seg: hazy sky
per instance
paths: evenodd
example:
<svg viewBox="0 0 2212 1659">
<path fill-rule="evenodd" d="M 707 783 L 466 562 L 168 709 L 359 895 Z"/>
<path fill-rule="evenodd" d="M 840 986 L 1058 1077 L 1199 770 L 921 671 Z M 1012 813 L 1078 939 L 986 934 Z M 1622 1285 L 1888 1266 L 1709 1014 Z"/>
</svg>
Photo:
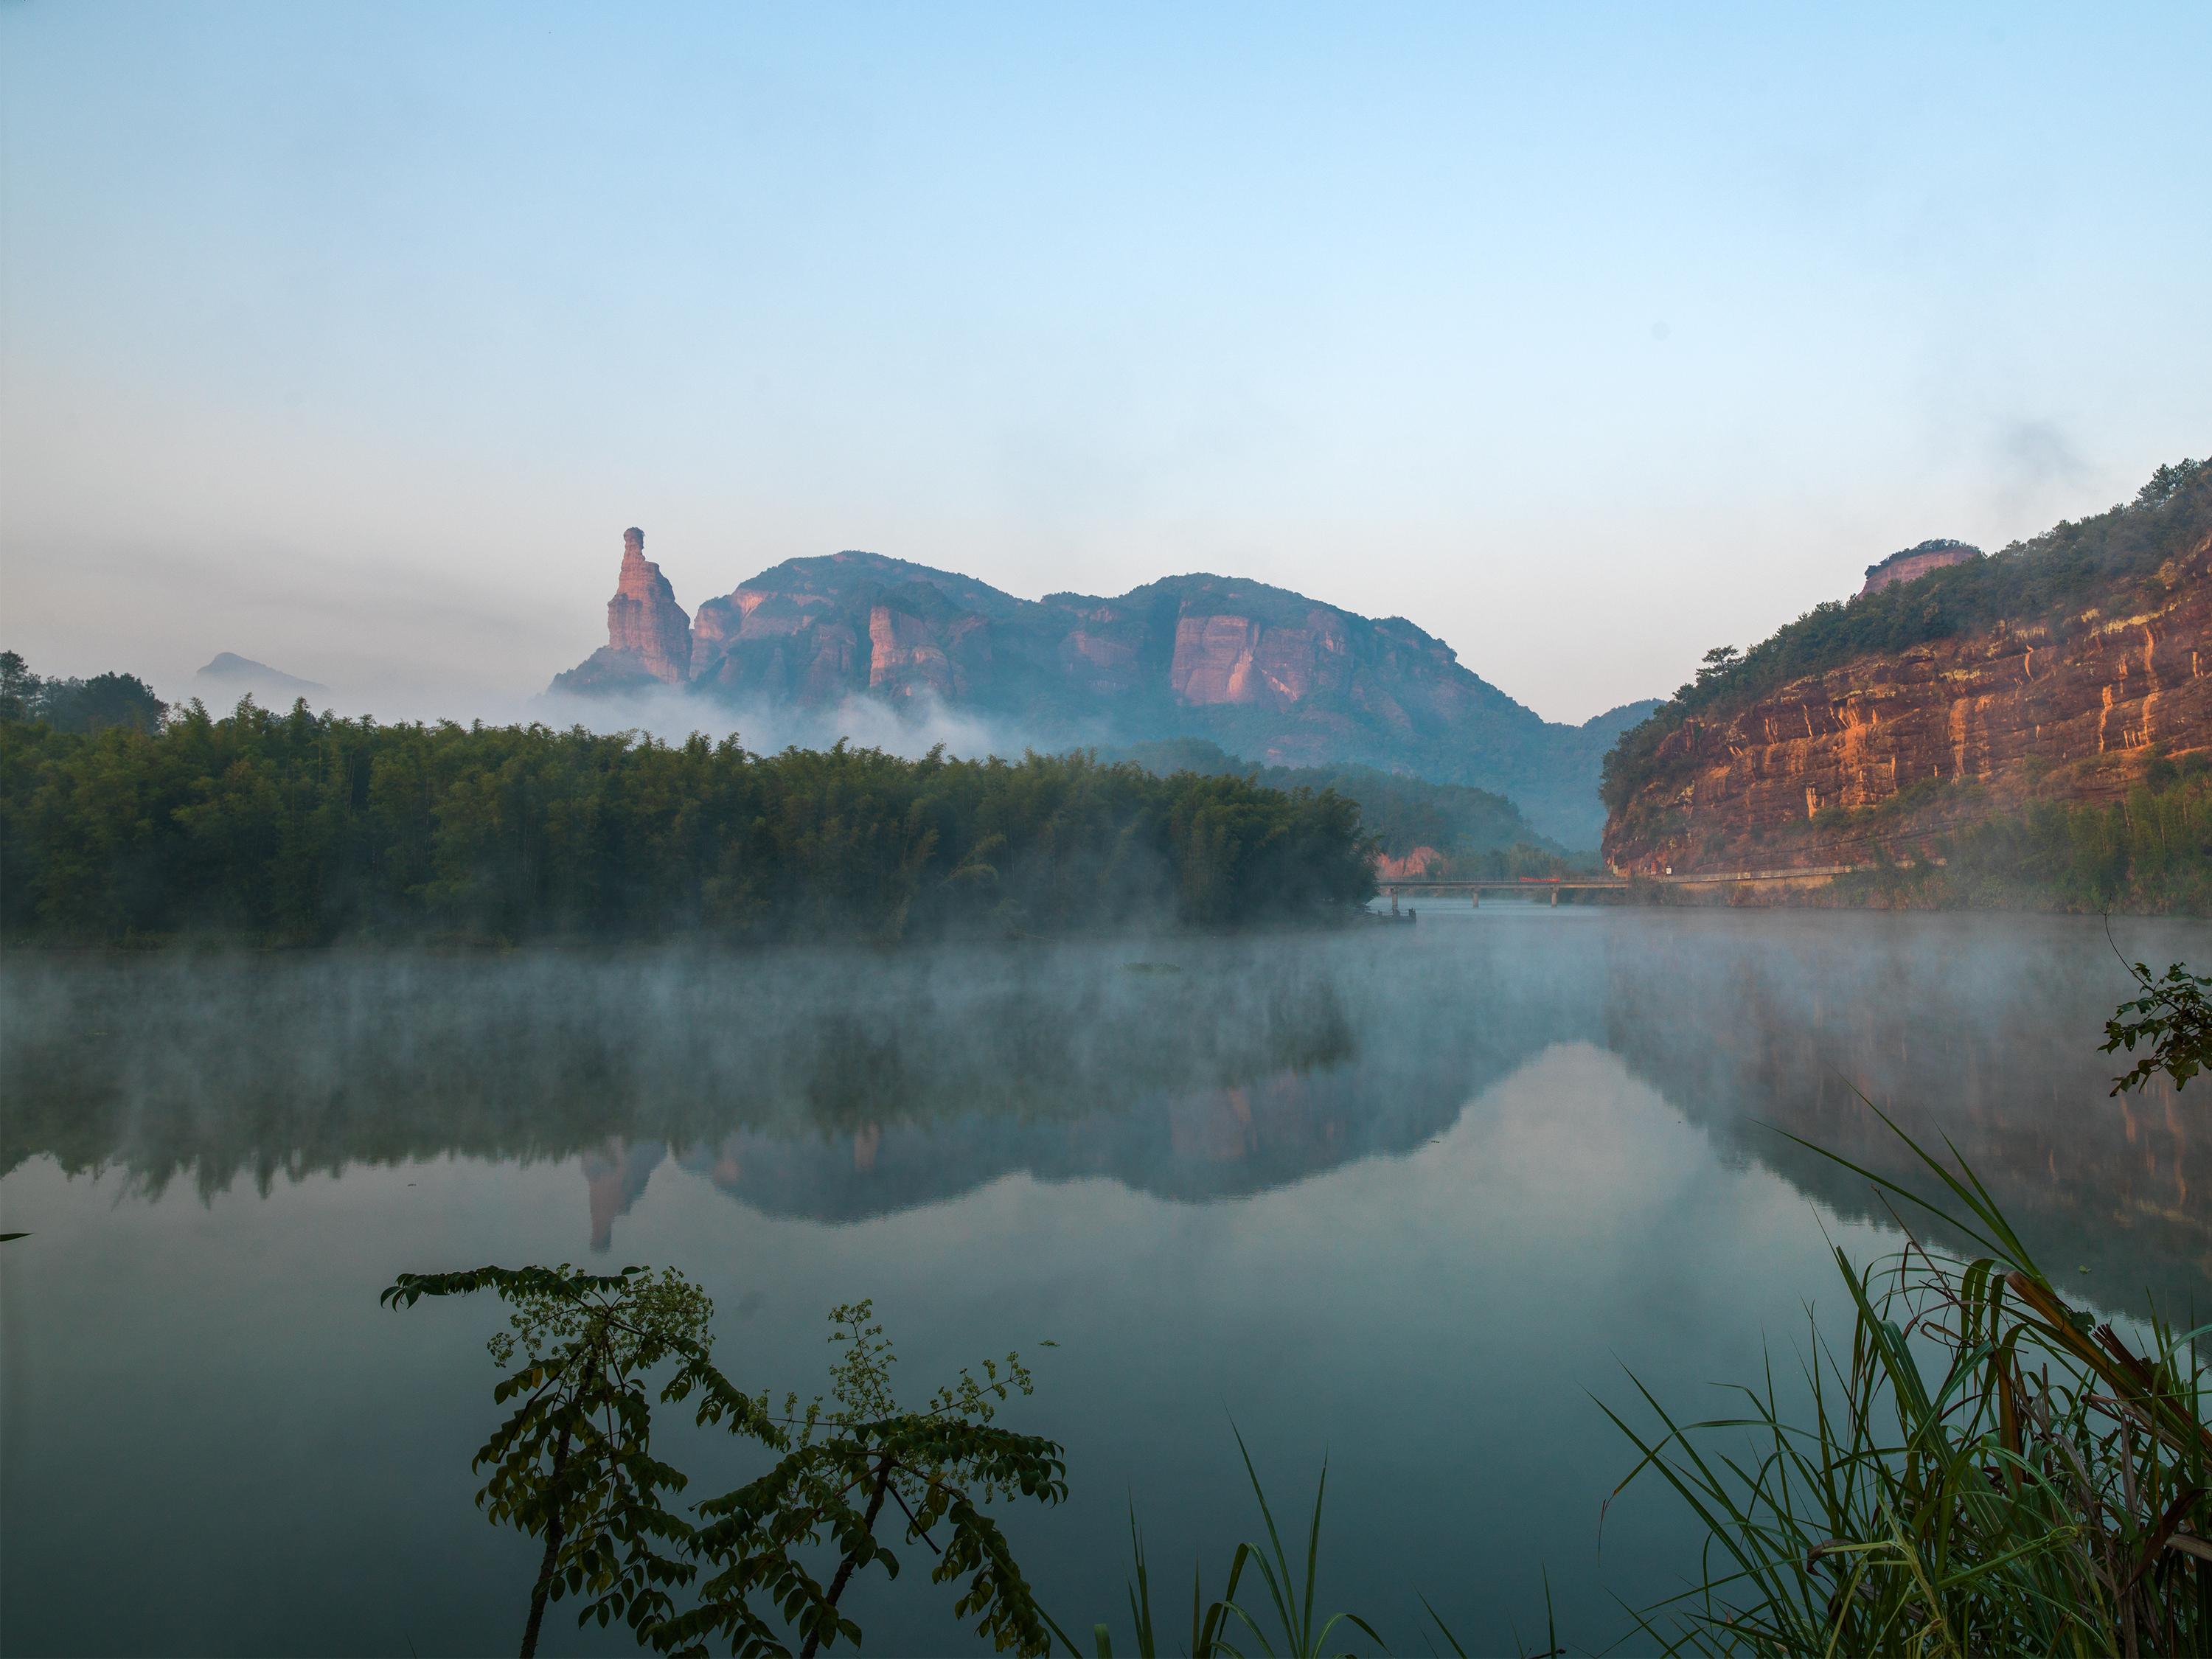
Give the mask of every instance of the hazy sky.
<svg viewBox="0 0 2212 1659">
<path fill-rule="evenodd" d="M 1709 645 L 1758 639 L 1909 542 L 1954 534 L 1990 547 L 2125 497 L 2156 463 L 2212 450 L 2212 7 L 986 6 L 76 4 L 0 7 L 0 632 L 47 672 L 134 668 L 173 690 L 217 650 L 461 714 L 507 709 L 600 642 L 623 526 L 638 523 L 687 609 L 782 558 L 859 546 L 969 572 L 1019 593 L 1107 592 L 1188 569 L 1245 574 L 1430 629 L 1485 677 L 1557 720 L 1672 689 Z"/>
</svg>

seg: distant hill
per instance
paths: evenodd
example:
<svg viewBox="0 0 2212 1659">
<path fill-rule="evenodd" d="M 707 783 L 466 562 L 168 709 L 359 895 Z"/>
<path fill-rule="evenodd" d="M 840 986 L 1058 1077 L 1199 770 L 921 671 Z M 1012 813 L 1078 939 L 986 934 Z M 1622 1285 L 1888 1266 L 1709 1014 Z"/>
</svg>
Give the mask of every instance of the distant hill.
<svg viewBox="0 0 2212 1659">
<path fill-rule="evenodd" d="M 1166 578 L 1111 599 L 1060 592 L 1027 601 L 957 574 L 858 550 L 784 562 L 686 613 L 635 530 L 627 532 L 605 648 L 553 681 L 555 691 L 601 696 L 669 685 L 729 703 L 827 708 L 858 696 L 915 709 L 941 704 L 1006 725 L 1031 746 L 1127 745 L 1193 736 L 1275 767 L 1362 765 L 1506 794 L 1540 832 L 1571 847 L 1594 847 L 1603 819 L 1595 787 L 1603 752 L 1655 704 L 1627 705 L 1578 726 L 1548 722 L 1460 664 L 1452 649 L 1402 617 L 1376 620 L 1250 580 L 1201 574 Z"/>
<path fill-rule="evenodd" d="M 329 688 L 320 684 L 295 677 L 230 652 L 222 652 L 195 673 L 195 684 L 209 694 L 234 699 L 251 693 L 265 701 L 274 699 L 288 702 L 299 697 L 312 699 L 329 695 Z"/>
<path fill-rule="evenodd" d="M 1529 824 L 1511 799 L 1492 792 L 1354 765 L 1310 768 L 1260 766 L 1230 754 L 1206 738 L 1176 738 L 1104 752 L 1102 757 L 1127 760 L 1163 775 L 1186 771 L 1206 775 L 1245 775 L 1275 790 L 1332 789 L 1360 806 L 1363 829 L 1379 838 L 1381 853 L 1403 872 L 1518 874 L 1569 866 L 1567 849 Z"/>
</svg>

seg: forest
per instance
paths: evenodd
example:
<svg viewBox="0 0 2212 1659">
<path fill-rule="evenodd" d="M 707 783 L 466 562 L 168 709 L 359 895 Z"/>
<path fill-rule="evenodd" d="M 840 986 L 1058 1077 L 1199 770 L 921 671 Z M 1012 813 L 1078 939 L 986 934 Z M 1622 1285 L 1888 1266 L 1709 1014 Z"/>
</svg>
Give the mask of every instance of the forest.
<svg viewBox="0 0 2212 1659">
<path fill-rule="evenodd" d="M 1331 790 L 1273 790 L 1242 775 L 1155 775 L 1081 754 L 970 762 L 933 753 L 917 761 L 848 745 L 758 756 L 736 744 L 523 726 L 397 724 L 242 704 L 228 717 L 135 702 L 115 720 L 47 718 L 77 682 L 41 682 L 11 653 L 0 715 L 0 935 L 13 944 L 151 944 L 189 936 L 259 945 L 318 945 L 353 939 L 496 944 L 532 939 L 691 938 L 717 941 L 1039 934 L 1165 925 L 1214 927 L 1349 915 L 1372 895 L 1371 848 L 1355 804 Z"/>
</svg>

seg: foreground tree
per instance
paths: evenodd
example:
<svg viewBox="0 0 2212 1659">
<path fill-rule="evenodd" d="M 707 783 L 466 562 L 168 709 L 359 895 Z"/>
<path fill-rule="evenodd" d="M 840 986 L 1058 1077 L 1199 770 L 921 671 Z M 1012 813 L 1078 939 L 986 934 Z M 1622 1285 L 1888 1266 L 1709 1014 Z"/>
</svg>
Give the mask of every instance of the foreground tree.
<svg viewBox="0 0 2212 1659">
<path fill-rule="evenodd" d="M 780 1411 L 736 1388 L 711 1362 L 711 1300 L 674 1270 L 589 1275 L 565 1265 L 401 1276 L 381 1297 L 388 1306 L 489 1290 L 515 1310 L 489 1349 L 503 1372 L 493 1398 L 514 1408 L 477 1452 L 471 1467 L 489 1474 L 477 1498 L 491 1520 L 544 1540 L 520 1651 L 531 1659 L 550 1601 L 583 1596 L 578 1622 L 624 1620 L 641 1641 L 665 1653 L 702 1654 L 717 1637 L 742 1656 L 787 1656 L 787 1631 L 807 1656 L 862 1633 L 839 1605 L 857 1571 L 875 1565 L 896 1577 L 900 1558 L 877 1532 L 888 1504 L 898 1509 L 904 1542 L 934 1553 L 933 1583 L 965 1584 L 955 1608 L 1000 1650 L 1038 1656 L 1049 1650 L 1050 1626 L 986 1504 L 1016 1496 L 1054 1504 L 1066 1496 L 1062 1449 L 1054 1442 L 992 1426 L 997 1405 L 1032 1385 L 1017 1355 L 962 1373 L 916 1411 L 899 1407 L 890 1382 L 896 1356 L 867 1301 L 836 1309 L 831 1395 L 804 1407 L 790 1394 Z M 651 1451 L 655 1372 L 660 1403 L 694 1401 L 695 1421 L 751 1440 L 777 1455 L 765 1475 L 679 1514 L 663 1500 L 690 1483 Z M 827 1543 L 836 1563 L 825 1585 L 806 1565 Z"/>
</svg>

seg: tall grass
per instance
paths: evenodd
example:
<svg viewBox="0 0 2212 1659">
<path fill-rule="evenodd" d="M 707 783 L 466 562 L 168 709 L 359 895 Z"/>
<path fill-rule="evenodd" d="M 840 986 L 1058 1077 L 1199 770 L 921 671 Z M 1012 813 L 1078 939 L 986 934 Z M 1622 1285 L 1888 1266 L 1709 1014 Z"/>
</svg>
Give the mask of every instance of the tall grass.
<svg viewBox="0 0 2212 1659">
<path fill-rule="evenodd" d="M 1234 1549 L 1222 1595 L 1208 1603 L 1203 1595 L 1201 1569 L 1194 1563 L 1189 1637 L 1181 1651 L 1194 1659 L 1242 1659 L 1248 1651 L 1271 1659 L 1325 1659 L 1340 1627 L 1349 1626 L 1365 1635 L 1378 1650 L 1388 1650 L 1382 1638 L 1364 1619 L 1346 1611 L 1322 1616 L 1316 1610 L 1321 1533 L 1328 1479 L 1324 1462 L 1300 1558 L 1287 1548 L 1241 1432 L 1233 1429 L 1267 1541 L 1241 1541 Z M 1142 1535 L 1133 1514 L 1130 1521 L 1133 1571 L 1127 1589 L 1137 1659 L 1158 1659 L 1163 1652 Z M 1093 1628 L 1096 1659 L 1113 1659 L 1112 1632 L 1103 1622 Z M 1264 1606 L 1255 1595 L 1240 1602 L 1237 1593 L 1249 1567 L 1267 1595 Z M 1072 1654 L 1081 1653 L 1070 1638 L 1054 1627 Z"/>
<path fill-rule="evenodd" d="M 2040 1654 L 2142 1656 L 2212 1652 L 2212 1442 L 2197 1335 L 2154 1316 L 2136 1344 L 2068 1305 L 1963 1161 L 1936 1159 L 1889 1123 L 1945 1189 L 1934 1203 L 1869 1170 L 1857 1171 L 1902 1203 L 1942 1219 L 1971 1243 L 1966 1254 L 1936 1249 L 1908 1228 L 1902 1249 L 1864 1267 L 1835 1253 L 1853 1316 L 1847 1346 L 1831 1343 L 1816 1327 L 1800 1364 L 1811 1402 L 1806 1420 L 1790 1420 L 1773 1371 L 1736 1389 L 1741 1415 L 1684 1424 L 1638 1383 L 1659 1429 L 1650 1432 L 1605 1408 L 1644 1455 L 1621 1486 L 1649 1475 L 1664 1481 L 1690 1506 L 1706 1533 L 1701 1580 L 1683 1595 L 1638 1614 L 1638 1627 L 1666 1652 L 1790 1656 Z"/>
</svg>

